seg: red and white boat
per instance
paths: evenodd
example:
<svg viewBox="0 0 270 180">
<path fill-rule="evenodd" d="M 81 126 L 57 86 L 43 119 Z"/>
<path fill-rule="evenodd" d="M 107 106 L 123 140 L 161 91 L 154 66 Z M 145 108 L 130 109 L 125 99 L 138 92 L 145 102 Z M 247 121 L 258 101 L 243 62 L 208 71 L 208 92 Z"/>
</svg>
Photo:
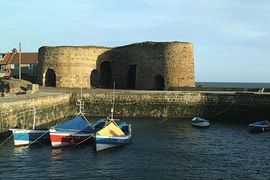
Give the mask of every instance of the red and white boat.
<svg viewBox="0 0 270 180">
<path fill-rule="evenodd" d="M 77 145 L 94 140 L 94 136 L 96 132 L 103 128 L 106 125 L 106 121 L 103 119 L 98 120 L 95 124 L 91 125 L 87 119 L 85 117 L 82 112 L 83 105 L 82 98 L 82 91 L 81 93 L 81 99 L 77 101 L 79 101 L 79 112 L 76 117 L 72 119 L 60 124 L 50 128 L 49 133 L 50 131 L 50 138 L 52 147 L 54 148 L 66 146 Z"/>
<path fill-rule="evenodd" d="M 98 121 L 93 125 L 90 124 L 83 114 L 80 115 L 68 121 L 50 128 L 50 138 L 52 147 L 56 148 L 59 147 L 67 146 L 76 145 L 93 140 L 94 135 L 96 131 L 105 126 L 106 122 L 102 119 Z"/>
</svg>

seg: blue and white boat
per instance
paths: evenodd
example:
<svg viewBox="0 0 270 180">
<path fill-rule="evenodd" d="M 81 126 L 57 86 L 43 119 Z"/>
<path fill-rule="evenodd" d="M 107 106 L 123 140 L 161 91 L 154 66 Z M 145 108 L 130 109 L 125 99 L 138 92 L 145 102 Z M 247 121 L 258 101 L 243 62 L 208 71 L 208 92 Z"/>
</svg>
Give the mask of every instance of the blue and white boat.
<svg viewBox="0 0 270 180">
<path fill-rule="evenodd" d="M 14 141 L 14 145 L 17 146 L 24 146 L 29 145 L 35 143 L 37 143 L 46 144 L 50 142 L 49 132 L 47 128 L 47 130 L 25 129 L 9 129 L 12 130 Z"/>
<path fill-rule="evenodd" d="M 249 130 L 253 132 L 262 132 L 270 130 L 270 125 L 269 121 L 265 120 L 261 120 L 263 121 L 254 122 L 256 123 L 249 124 Z"/>
<path fill-rule="evenodd" d="M 110 120 L 108 124 L 102 129 L 96 133 L 96 151 L 100 151 L 106 149 L 123 145 L 129 143 L 131 138 L 132 133 L 131 132 L 131 125 L 126 123 L 127 122 L 123 122 L 118 125 L 116 124 L 114 120 Z"/>
<path fill-rule="evenodd" d="M 200 117 L 194 117 L 192 120 L 191 124 L 194 126 L 199 127 L 208 127 L 210 125 L 209 121 Z"/>
<path fill-rule="evenodd" d="M 104 127 L 96 133 L 95 139 L 96 143 L 96 151 L 99 151 L 114 147 L 120 146 L 125 144 L 129 143 L 132 135 L 131 130 L 131 125 L 126 123 L 127 122 L 123 122 L 118 125 L 115 121 L 119 119 L 113 119 L 114 111 L 114 99 L 115 89 L 115 85 L 114 83 L 113 100 L 113 104 L 111 110 L 111 114 L 107 119 L 108 122 L 107 123 L 105 127 Z"/>
<path fill-rule="evenodd" d="M 34 143 L 39 143 L 43 144 L 48 143 L 50 142 L 49 131 L 48 129 L 35 129 L 35 122 L 36 114 L 36 110 L 34 107 L 33 113 L 34 111 L 33 128 L 31 129 L 9 129 L 11 130 L 13 134 L 14 144 L 16 146 L 23 146 L 30 145 Z"/>
</svg>

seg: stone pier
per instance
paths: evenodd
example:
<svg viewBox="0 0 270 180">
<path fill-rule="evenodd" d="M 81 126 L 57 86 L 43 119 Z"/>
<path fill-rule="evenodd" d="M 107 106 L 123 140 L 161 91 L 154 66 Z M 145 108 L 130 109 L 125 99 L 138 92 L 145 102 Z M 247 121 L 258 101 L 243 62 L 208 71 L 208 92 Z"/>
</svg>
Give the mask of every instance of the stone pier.
<svg viewBox="0 0 270 180">
<path fill-rule="evenodd" d="M 192 118 L 195 116 L 200 116 L 214 120 L 223 120 L 244 121 L 264 119 L 270 118 L 270 93 L 221 92 L 210 92 L 188 91 L 117 91 L 115 94 L 115 114 L 121 117 L 138 117 L 165 118 L 180 118 L 178 119 Z M 85 93 L 83 97 L 85 102 L 85 109 L 90 116 L 105 116 L 109 114 L 113 99 L 112 92 L 103 93 L 95 92 Z"/>
<path fill-rule="evenodd" d="M 41 126 L 45 124 L 50 123 L 58 119 L 64 118 L 66 116 L 70 114 L 70 108 L 69 104 L 70 94 L 60 93 L 37 93 L 30 95 L 23 95 L 12 97 L 6 97 L 0 99 L 0 119 L 1 117 L 0 124 L 0 128 L 1 132 L 4 132 L 11 128 L 33 128 L 33 122 L 34 112 L 33 114 L 34 106 L 36 109 L 36 121 L 35 126 Z"/>
<path fill-rule="evenodd" d="M 157 118 L 178 118 L 179 120 L 187 118 L 190 119 L 196 116 L 201 116 L 211 120 L 242 121 L 254 121 L 264 119 L 270 119 L 270 93 L 248 92 L 228 92 L 224 91 L 220 92 L 206 91 L 144 91 L 116 90 L 115 95 L 115 116 L 122 117 L 131 117 L 138 118 L 142 117 Z M 0 99 L 1 117 L 0 127 L 2 132 L 14 127 L 23 128 L 31 128 L 33 124 L 33 114 L 32 112 L 34 105 L 37 109 L 36 126 L 40 126 L 68 116 L 74 116 L 77 108 L 76 105 L 77 101 L 80 97 L 80 89 L 68 89 L 62 90 L 57 88 L 53 88 L 48 91 L 47 89 L 35 94 L 29 95 L 22 95 L 14 97 L 5 97 Z M 112 104 L 113 94 L 112 90 L 98 89 L 83 89 L 84 112 L 86 116 L 96 116 L 105 117 L 109 115 Z"/>
</svg>

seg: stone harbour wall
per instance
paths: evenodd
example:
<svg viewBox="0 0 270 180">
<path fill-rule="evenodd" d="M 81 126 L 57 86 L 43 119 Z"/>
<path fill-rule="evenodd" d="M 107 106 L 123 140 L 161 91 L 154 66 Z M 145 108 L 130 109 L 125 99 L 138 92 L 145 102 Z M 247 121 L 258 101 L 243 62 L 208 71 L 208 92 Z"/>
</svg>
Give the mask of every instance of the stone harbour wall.
<svg viewBox="0 0 270 180">
<path fill-rule="evenodd" d="M 238 122 L 239 121 L 256 121 L 264 119 L 270 119 L 270 93 L 264 93 L 218 92 L 178 91 L 122 91 L 115 92 L 115 117 L 154 118 L 176 118 L 180 120 L 186 118 L 190 119 L 196 116 L 200 116 L 212 120 L 221 120 Z M 21 100 L 10 102 L 0 102 L 1 116 L 0 128 L 1 132 L 5 131 L 11 128 L 32 128 L 33 122 L 33 105 L 37 108 L 36 126 L 47 124 L 66 117 L 74 116 L 78 108 L 76 104 L 80 98 L 80 92 L 74 92 L 50 95 Z M 86 116 L 106 117 L 110 114 L 110 110 L 112 106 L 113 93 L 109 91 L 83 91 L 84 111 Z"/>
<path fill-rule="evenodd" d="M 217 93 L 195 92 L 167 92 L 144 93 L 140 92 L 127 93 L 119 92 L 115 94 L 115 114 L 120 117 L 140 117 L 163 118 L 177 118 L 181 119 L 186 118 L 192 118 L 195 116 L 200 116 L 211 119 L 246 121 L 249 120 L 257 120 L 270 118 L 270 114 L 269 110 L 270 106 L 270 94 L 237 93 Z M 112 104 L 112 93 L 93 93 L 89 94 L 84 94 L 85 110 L 89 116 L 105 116 L 109 115 Z M 76 99 L 76 95 L 72 94 L 72 99 Z"/>
<path fill-rule="evenodd" d="M 72 113 L 69 104 L 70 94 L 59 94 L 57 95 L 52 95 L 33 98 L 29 98 L 15 101 L 5 102 L 0 102 L 0 108 L 1 108 L 0 112 L 1 116 L 0 127 L 0 132 L 4 132 L 11 128 L 31 128 L 32 130 L 33 124 L 33 112 L 34 106 L 36 109 L 36 126 L 41 126 L 50 123 L 54 121 L 65 117 Z"/>
</svg>

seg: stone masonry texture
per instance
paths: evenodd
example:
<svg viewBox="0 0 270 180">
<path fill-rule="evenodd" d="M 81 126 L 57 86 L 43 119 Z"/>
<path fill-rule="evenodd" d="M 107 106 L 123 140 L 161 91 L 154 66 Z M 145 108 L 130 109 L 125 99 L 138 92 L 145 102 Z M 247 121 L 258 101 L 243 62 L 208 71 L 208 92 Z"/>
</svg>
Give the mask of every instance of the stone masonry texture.
<svg viewBox="0 0 270 180">
<path fill-rule="evenodd" d="M 191 119 L 196 116 L 200 116 L 208 119 L 212 121 L 224 120 L 237 122 L 242 121 L 247 122 L 256 121 L 259 119 L 270 119 L 270 114 L 269 110 L 270 106 L 270 94 L 244 93 L 225 93 L 181 91 L 138 91 L 123 90 L 115 92 L 115 104 L 114 108 L 116 117 L 137 118 L 145 117 L 146 118 L 176 118 L 180 121 L 184 119 Z M 31 128 L 33 123 L 33 106 L 37 107 L 37 116 L 36 125 L 38 126 L 46 124 L 68 116 L 74 116 L 78 109 L 76 105 L 81 94 L 73 92 L 65 94 L 61 93 L 44 97 L 35 98 L 20 100 L 12 102 L 0 102 L 1 112 L 0 130 L 4 131 L 10 128 Z M 110 114 L 110 110 L 112 106 L 113 93 L 109 91 L 91 90 L 83 92 L 82 99 L 84 103 L 84 107 L 83 111 L 86 116 L 106 117 Z"/>
<path fill-rule="evenodd" d="M 45 86 L 50 79 L 46 79 L 46 74 L 49 68 L 55 73 L 55 87 L 82 87 L 86 88 L 101 87 L 109 88 L 113 87 L 114 81 L 117 89 L 160 89 L 160 90 L 178 87 L 195 87 L 194 64 L 194 58 L 193 45 L 189 42 L 149 42 L 137 43 L 119 47 L 112 48 L 91 46 L 66 46 L 50 47 L 44 46 L 39 49 L 38 60 L 39 75 L 38 73 L 39 84 Z"/>
</svg>

